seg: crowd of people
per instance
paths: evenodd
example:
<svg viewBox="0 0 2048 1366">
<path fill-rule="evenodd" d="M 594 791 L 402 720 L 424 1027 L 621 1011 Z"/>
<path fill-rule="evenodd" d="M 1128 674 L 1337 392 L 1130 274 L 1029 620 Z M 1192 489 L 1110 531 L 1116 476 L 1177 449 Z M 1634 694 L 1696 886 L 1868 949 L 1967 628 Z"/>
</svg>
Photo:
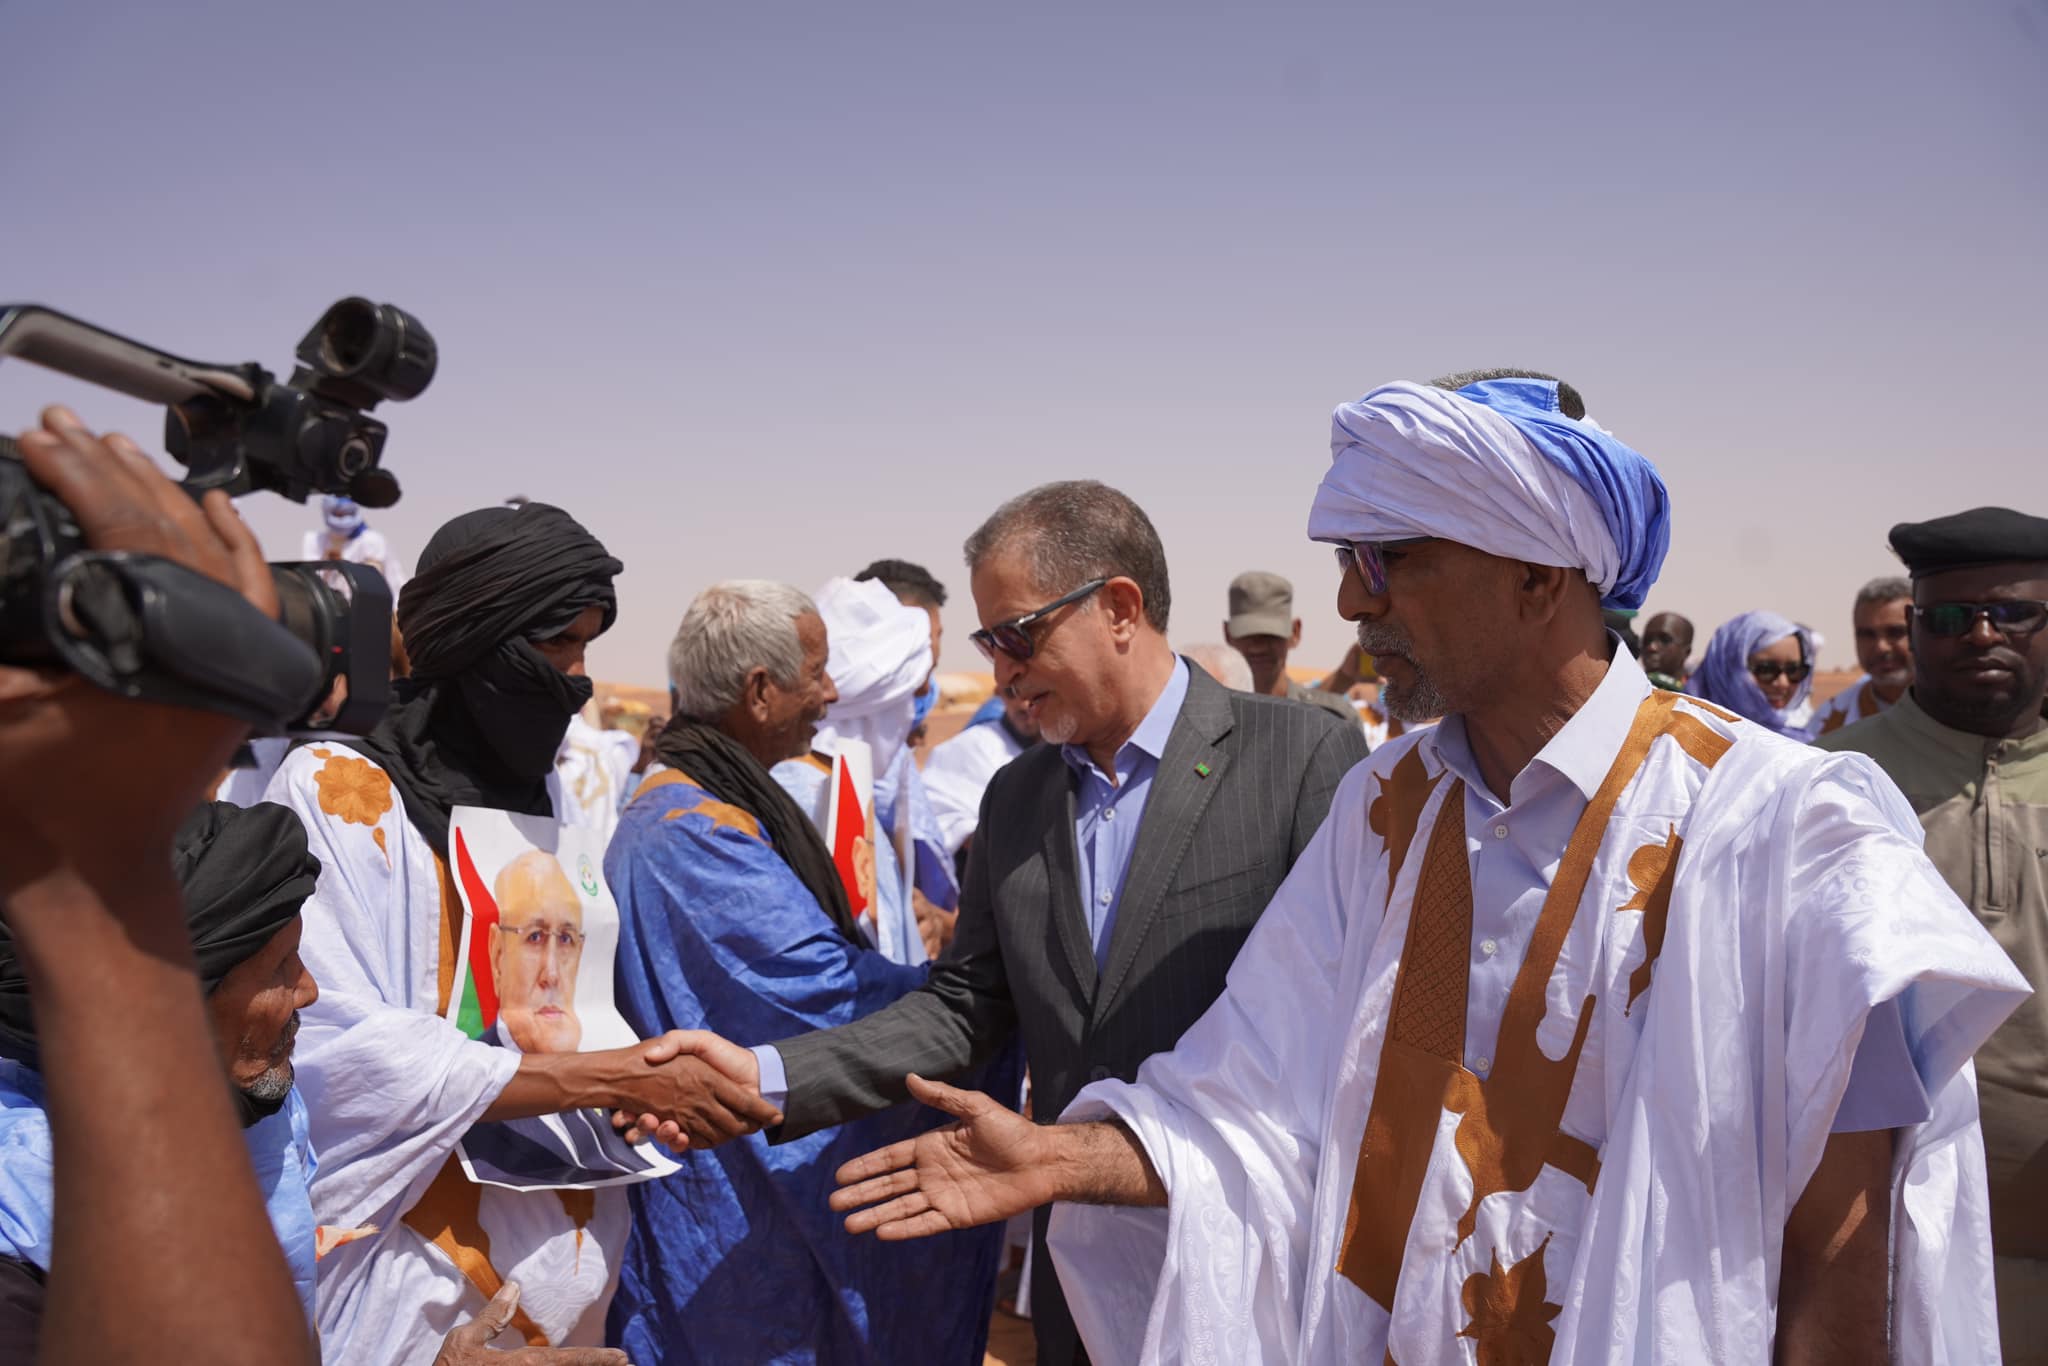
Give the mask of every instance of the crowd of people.
<svg viewBox="0 0 2048 1366">
<path fill-rule="evenodd" d="M 883 558 L 816 588 L 732 577 L 695 594 L 668 649 L 668 714 L 607 727 L 584 658 L 616 620 L 619 561 L 570 511 L 525 500 L 455 516 L 405 569 L 352 503 L 330 499 L 306 553 L 379 565 L 397 592 L 393 704 L 372 733 L 247 744 L 234 722 L 115 697 L 48 670 L 0 669 L 0 1362 L 153 1359 L 461 1366 L 505 1348 L 530 1365 L 980 1362 L 999 1295 L 1031 1322 L 1042 1363 L 2048 1362 L 2048 1003 L 2048 721 L 2048 516 L 1986 507 L 1890 528 L 1899 568 L 1846 601 L 1861 677 L 1816 706 L 1821 631 L 1764 609 L 1721 623 L 1698 651 L 1686 616 L 1645 609 L 1671 544 L 1673 507 L 1654 464 L 1591 419 L 1573 385 L 1529 371 L 1481 371 L 1380 387 L 1339 408 L 1306 529 L 1338 562 L 1313 592 L 1257 569 L 1231 581 L 1217 642 L 1177 633 L 1165 546 L 1137 501 L 1093 480 L 1046 484 L 1009 497 L 964 539 L 965 573 L 995 691 L 957 734 L 931 742 L 947 585 L 925 566 Z M 32 475 L 71 505 L 90 543 L 175 559 L 275 610 L 253 539 L 224 498 L 185 499 L 129 444 L 54 408 L 19 444 Z M 1320 678 L 1292 663 L 1310 610 L 1351 622 L 1357 642 Z"/>
</svg>

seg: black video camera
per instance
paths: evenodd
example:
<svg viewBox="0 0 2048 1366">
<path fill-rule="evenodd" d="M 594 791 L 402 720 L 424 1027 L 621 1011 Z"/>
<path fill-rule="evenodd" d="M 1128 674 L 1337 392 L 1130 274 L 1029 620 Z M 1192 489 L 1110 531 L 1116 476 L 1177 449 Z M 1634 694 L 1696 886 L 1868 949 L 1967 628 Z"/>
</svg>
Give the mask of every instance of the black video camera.
<svg viewBox="0 0 2048 1366">
<path fill-rule="evenodd" d="M 390 587 L 376 569 L 344 562 L 272 563 L 283 621 L 267 618 L 232 588 L 158 557 L 87 549 L 70 511 L 31 480 L 11 440 L 0 438 L 0 661 L 19 664 L 62 663 L 118 695 L 213 710 L 245 721 L 264 734 L 318 728 L 362 735 L 375 727 L 388 701 L 392 604 Z M 367 507 L 388 507 L 400 497 L 397 481 L 379 463 L 388 430 L 367 412 L 381 400 L 410 400 L 430 383 L 438 360 L 435 342 L 419 320 L 395 307 L 350 297 L 332 306 L 300 343 L 291 380 L 279 381 L 257 364 L 209 365 L 185 360 L 37 305 L 0 305 L 0 357 L 15 356 L 140 399 L 167 404 L 166 447 L 191 473 L 182 485 L 196 498 L 215 487 L 237 496 L 265 488 L 302 503 L 313 493 L 344 495 Z"/>
</svg>

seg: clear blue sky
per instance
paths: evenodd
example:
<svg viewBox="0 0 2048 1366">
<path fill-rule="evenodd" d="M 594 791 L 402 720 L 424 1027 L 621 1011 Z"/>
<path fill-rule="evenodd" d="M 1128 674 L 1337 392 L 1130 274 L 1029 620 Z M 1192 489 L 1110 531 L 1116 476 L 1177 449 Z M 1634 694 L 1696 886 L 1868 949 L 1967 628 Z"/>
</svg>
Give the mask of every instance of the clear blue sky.
<svg viewBox="0 0 2048 1366">
<path fill-rule="evenodd" d="M 520 492 L 570 508 L 626 562 L 620 625 L 593 652 L 601 677 L 657 683 L 665 642 L 691 595 L 721 576 L 775 576 L 808 588 L 888 553 L 926 562 L 953 586 L 946 664 L 978 668 L 959 542 L 1000 499 L 1045 479 L 1093 475 L 1131 492 L 1159 523 L 1173 571 L 1175 639 L 1217 639 L 1228 578 L 1256 566 L 1296 578 L 1310 664 L 1342 651 L 1330 556 L 1302 535 L 1335 404 L 1384 381 L 1490 364 L 1534 365 L 1572 378 L 1602 422 L 1657 460 L 1675 496 L 1674 549 L 1652 603 L 1713 623 L 1766 606 L 1821 627 L 1831 664 L 1849 663 L 1848 602 L 1862 579 L 1887 570 L 1890 523 L 1996 501 L 2048 513 L 2048 0 L 1862 0 L 1858 3 L 1254 5 L 98 4 L 0 0 L 8 95 L 0 137 L 0 297 L 45 302 L 196 357 L 287 365 L 293 343 L 331 299 L 354 292 L 401 303 L 439 337 L 442 373 L 421 401 L 387 410 L 407 501 L 376 520 L 410 558 L 449 515 Z M 51 397 L 152 442 L 157 413 L 14 362 L 0 365 L 0 427 L 19 428 Z M 265 496 L 245 506 L 275 556 L 290 557 L 315 514 Z"/>
</svg>

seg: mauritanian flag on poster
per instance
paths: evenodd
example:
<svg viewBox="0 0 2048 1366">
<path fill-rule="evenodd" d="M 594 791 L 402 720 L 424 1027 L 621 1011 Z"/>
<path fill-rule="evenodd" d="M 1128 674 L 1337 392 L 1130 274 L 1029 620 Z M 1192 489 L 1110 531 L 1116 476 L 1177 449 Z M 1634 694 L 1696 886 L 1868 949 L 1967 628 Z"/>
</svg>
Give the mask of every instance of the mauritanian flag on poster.
<svg viewBox="0 0 2048 1366">
<path fill-rule="evenodd" d="M 464 911 L 446 1017 L 472 1039 L 521 1053 L 575 1052 L 632 1046 L 639 1038 L 615 1007 L 612 970 L 619 936 L 619 912 L 602 875 L 603 831 L 558 825 L 553 819 L 458 806 L 450 813 L 449 872 Z M 677 1170 L 677 1164 L 655 1143 L 629 1144 L 613 1130 L 607 1113 L 592 1110 L 474 1125 L 457 1148 L 464 1170 L 475 1181 L 521 1189 L 580 1188 L 642 1180 Z"/>
<path fill-rule="evenodd" d="M 827 809 L 819 825 L 847 893 L 852 913 L 872 935 L 876 924 L 872 754 L 865 741 L 840 740 L 827 790 Z"/>
</svg>

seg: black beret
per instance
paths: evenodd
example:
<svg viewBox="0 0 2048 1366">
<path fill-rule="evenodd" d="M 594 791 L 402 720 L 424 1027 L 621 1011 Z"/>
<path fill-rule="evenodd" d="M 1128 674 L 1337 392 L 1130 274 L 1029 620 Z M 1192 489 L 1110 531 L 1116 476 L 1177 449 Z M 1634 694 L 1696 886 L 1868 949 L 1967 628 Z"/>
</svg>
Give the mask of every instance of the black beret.
<svg viewBox="0 0 2048 1366">
<path fill-rule="evenodd" d="M 1998 507 L 1983 507 L 1924 522 L 1896 524 L 1889 533 L 1891 547 L 1915 578 L 1958 568 L 2010 562 L 2048 562 L 2048 519 Z"/>
</svg>

